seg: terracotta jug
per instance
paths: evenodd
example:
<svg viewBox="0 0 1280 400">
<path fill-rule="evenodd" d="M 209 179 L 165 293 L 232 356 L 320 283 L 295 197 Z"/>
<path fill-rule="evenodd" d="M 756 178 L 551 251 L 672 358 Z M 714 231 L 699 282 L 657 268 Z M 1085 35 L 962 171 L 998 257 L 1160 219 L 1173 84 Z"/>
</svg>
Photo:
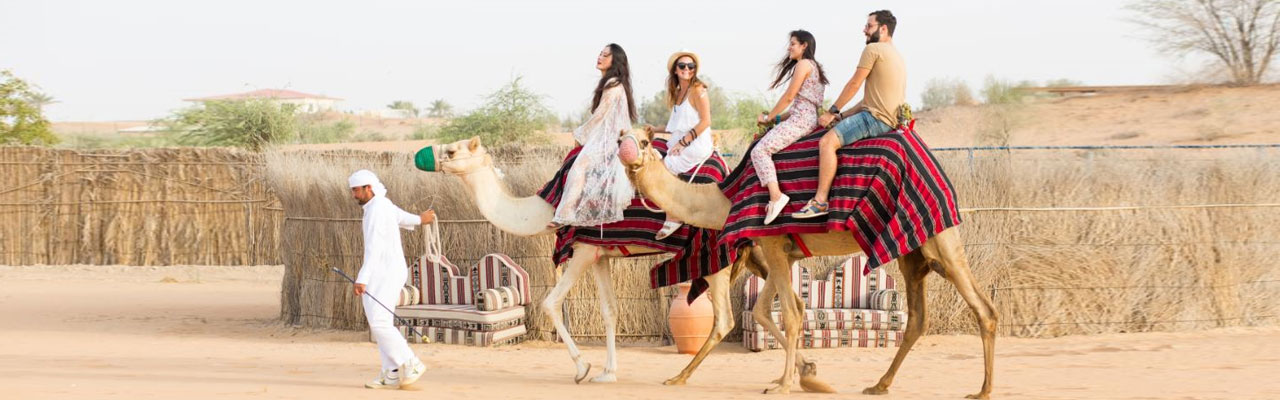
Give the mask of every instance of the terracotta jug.
<svg viewBox="0 0 1280 400">
<path fill-rule="evenodd" d="M 692 304 L 688 304 L 686 299 L 691 287 L 690 283 L 677 284 L 678 293 L 672 300 L 668 319 L 670 329 L 679 353 L 686 354 L 696 354 L 706 341 L 713 328 L 714 322 L 714 312 L 711 302 L 704 292 Z"/>
</svg>

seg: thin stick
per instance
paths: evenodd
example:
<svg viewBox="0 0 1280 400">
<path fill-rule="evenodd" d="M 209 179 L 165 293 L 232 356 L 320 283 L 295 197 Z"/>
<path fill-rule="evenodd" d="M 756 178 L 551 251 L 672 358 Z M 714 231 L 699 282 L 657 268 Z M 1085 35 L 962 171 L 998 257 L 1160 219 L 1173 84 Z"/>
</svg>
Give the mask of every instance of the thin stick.
<svg viewBox="0 0 1280 400">
<path fill-rule="evenodd" d="M 368 293 L 367 291 L 362 294 L 366 295 L 389 312 L 406 327 L 410 331 L 417 335 L 422 343 L 431 343 L 430 339 L 424 335 L 418 330 L 413 327 L 409 322 L 403 318 L 398 316 L 393 310 Z M 354 285 L 357 284 L 355 280 L 340 270 L 335 267 L 331 267 L 331 270 L 339 274 Z"/>
</svg>

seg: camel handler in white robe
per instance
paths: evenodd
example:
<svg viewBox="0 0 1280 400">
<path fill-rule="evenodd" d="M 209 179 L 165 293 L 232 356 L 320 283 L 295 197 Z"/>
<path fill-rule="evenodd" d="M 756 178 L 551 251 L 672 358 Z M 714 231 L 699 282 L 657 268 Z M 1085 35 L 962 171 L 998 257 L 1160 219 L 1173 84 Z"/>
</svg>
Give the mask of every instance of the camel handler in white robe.
<svg viewBox="0 0 1280 400">
<path fill-rule="evenodd" d="M 358 170 L 348 178 L 352 195 L 363 208 L 362 226 L 364 251 L 362 264 L 354 286 L 354 294 L 361 299 L 370 329 L 379 349 L 381 360 L 381 372 L 377 378 L 364 386 L 373 389 L 396 389 L 416 382 L 427 369 L 409 347 L 406 340 L 393 325 L 393 314 L 369 297 L 375 298 L 383 304 L 393 306 L 398 303 L 400 293 L 408 277 L 408 271 L 404 255 L 399 228 L 413 230 L 415 226 L 430 223 L 435 219 L 435 213 L 431 210 L 415 215 L 402 210 L 386 197 L 386 189 L 374 173 L 368 170 Z"/>
</svg>

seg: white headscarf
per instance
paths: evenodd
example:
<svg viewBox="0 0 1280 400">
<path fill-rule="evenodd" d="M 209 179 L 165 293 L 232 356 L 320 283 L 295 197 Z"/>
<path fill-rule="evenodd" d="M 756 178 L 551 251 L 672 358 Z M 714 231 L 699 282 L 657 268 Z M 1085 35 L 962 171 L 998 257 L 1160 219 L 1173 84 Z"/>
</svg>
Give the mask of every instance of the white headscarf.
<svg viewBox="0 0 1280 400">
<path fill-rule="evenodd" d="M 371 186 L 371 188 L 375 196 L 381 196 L 385 197 L 387 190 L 374 173 L 366 169 L 355 171 L 348 179 L 349 187 L 357 187 L 367 185 Z"/>
</svg>

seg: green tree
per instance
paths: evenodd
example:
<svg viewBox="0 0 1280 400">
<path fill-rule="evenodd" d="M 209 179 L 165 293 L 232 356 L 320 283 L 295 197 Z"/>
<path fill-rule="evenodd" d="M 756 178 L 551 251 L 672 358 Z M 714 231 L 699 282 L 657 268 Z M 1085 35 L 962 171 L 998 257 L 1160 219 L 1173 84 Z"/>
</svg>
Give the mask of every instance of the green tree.
<svg viewBox="0 0 1280 400">
<path fill-rule="evenodd" d="M 543 103 L 543 97 L 520 84 L 521 78 L 517 77 L 487 97 L 483 105 L 461 117 L 452 119 L 440 129 L 436 137 L 443 141 L 455 141 L 477 136 L 492 144 L 512 142 L 540 142 L 548 140 L 544 133 L 554 116 Z"/>
<path fill-rule="evenodd" d="M 433 101 L 427 110 L 429 118 L 447 118 L 452 116 L 453 112 L 452 105 L 442 99 L 438 99 Z"/>
<path fill-rule="evenodd" d="M 413 103 L 409 101 L 397 100 L 387 106 L 389 109 L 398 110 L 402 110 L 409 111 L 416 118 L 419 114 L 419 110 L 415 107 Z"/>
<path fill-rule="evenodd" d="M 157 122 L 168 127 L 170 131 L 180 132 L 179 142 L 183 144 L 202 146 L 233 146 L 257 151 L 270 144 L 295 140 L 297 131 L 296 106 L 291 104 L 279 104 L 266 100 L 252 100 L 248 101 L 209 101 L 200 106 L 193 107 L 177 111 L 173 116 Z"/>
<path fill-rule="evenodd" d="M 44 95 L 34 91 L 29 84 L 13 75 L 9 70 L 2 70 L 0 74 L 0 144 L 47 145 L 55 144 L 60 140 L 53 134 L 49 121 L 42 115 L 41 106 L 31 100 Z"/>
<path fill-rule="evenodd" d="M 639 115 L 641 123 L 661 127 L 666 125 L 670 116 L 672 109 L 668 106 L 667 91 L 663 89 L 654 94 L 651 98 L 642 100 L 637 111 Z"/>
</svg>

